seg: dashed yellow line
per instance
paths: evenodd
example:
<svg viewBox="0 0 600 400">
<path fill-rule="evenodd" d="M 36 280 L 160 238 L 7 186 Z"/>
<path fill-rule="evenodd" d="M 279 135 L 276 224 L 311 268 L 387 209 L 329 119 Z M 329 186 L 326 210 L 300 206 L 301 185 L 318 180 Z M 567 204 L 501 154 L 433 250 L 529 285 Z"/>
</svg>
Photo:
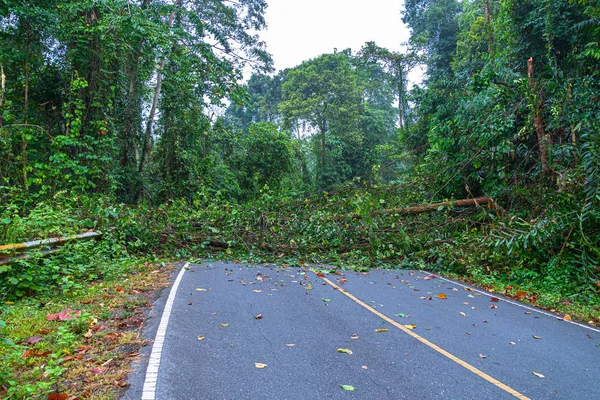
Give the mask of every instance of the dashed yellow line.
<svg viewBox="0 0 600 400">
<path fill-rule="evenodd" d="M 450 353 L 407 328 L 373 308 L 337 285 L 333 282 L 325 277 L 320 276 L 320 278 L 328 284 L 348 297 L 355 302 L 392 325 L 439 353 L 453 361 L 478 376 L 510 394 L 520 400 L 531 400 L 528 397 L 513 389 L 459 358 Z"/>
</svg>

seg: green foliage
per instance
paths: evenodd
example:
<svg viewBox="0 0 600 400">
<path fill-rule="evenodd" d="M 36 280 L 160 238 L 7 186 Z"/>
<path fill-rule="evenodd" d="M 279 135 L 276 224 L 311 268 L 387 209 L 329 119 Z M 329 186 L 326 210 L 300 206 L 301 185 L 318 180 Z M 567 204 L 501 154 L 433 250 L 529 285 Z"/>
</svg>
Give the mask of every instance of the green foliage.
<svg viewBox="0 0 600 400">
<path fill-rule="evenodd" d="M 277 126 L 271 123 L 262 122 L 249 125 L 246 134 L 241 137 L 238 144 L 239 148 L 235 155 L 236 159 L 234 163 L 241 175 L 239 179 L 243 191 L 249 195 L 258 194 L 259 190 L 265 186 L 278 189 L 284 176 L 292 171 L 293 164 L 292 143 L 290 134 L 278 131 Z"/>
<path fill-rule="evenodd" d="M 144 255 L 165 252 L 175 258 L 210 257 L 295 264 L 304 261 L 327 262 L 357 271 L 373 266 L 415 265 L 472 277 L 487 284 L 503 284 L 549 293 L 547 303 L 569 301 L 597 305 L 600 255 L 600 134 L 598 48 L 598 6 L 585 0 L 474 0 L 406 0 L 403 20 L 411 29 L 410 52 L 393 52 L 368 42 L 354 55 L 350 49 L 317 57 L 270 76 L 270 58 L 255 32 L 264 28 L 265 0 L 178 0 L 173 2 L 79 1 L 56 0 L 31 4 L 18 0 L 4 0 L 0 6 L 0 66 L 7 76 L 0 98 L 0 244 L 75 234 L 92 229 L 103 232 L 102 241 L 69 243 L 48 257 L 34 251 L 31 258 L 0 267 L 0 292 L 7 298 L 77 293 L 92 282 L 126 276 L 129 266 Z M 418 216 L 401 211 L 408 206 L 476 196 L 492 197 L 493 210 L 445 210 Z M 408 72 L 421 62 L 427 68 L 426 81 L 408 90 Z M 256 73 L 242 86 L 246 66 L 254 66 Z M 25 388 L 17 395 L 26 396 L 48 388 Z M 0 369 L 0 381 L 9 374 Z M 69 341 L 69 330 L 60 333 Z"/>
<path fill-rule="evenodd" d="M 444 75 L 435 59 L 427 60 L 429 80 L 426 87 L 413 90 L 412 96 L 416 104 L 416 121 L 403 136 L 404 143 L 414 150 L 427 137 L 426 150 L 418 153 L 417 177 L 430 185 L 425 198 L 453 198 L 483 195 L 492 196 L 498 205 L 497 215 L 488 215 L 476 229 L 459 234 L 455 246 L 437 247 L 421 251 L 426 260 L 436 262 L 439 268 L 485 281 L 502 282 L 544 292 L 554 292 L 557 298 L 584 298 L 593 303 L 598 294 L 598 242 L 598 223 L 597 219 L 598 201 L 598 112 L 596 92 L 600 83 L 597 65 L 586 49 L 598 39 L 593 20 L 595 7 L 586 1 L 524 1 L 464 1 L 458 17 L 458 33 L 449 73 Z M 432 35 L 431 19 L 443 8 L 453 10 L 449 1 L 408 2 L 404 18 L 413 31 L 412 43 L 423 45 L 426 53 L 435 54 L 437 36 Z M 540 139 L 545 142 L 551 173 L 542 169 Z M 528 71 L 527 60 L 532 58 L 532 70 Z"/>
</svg>

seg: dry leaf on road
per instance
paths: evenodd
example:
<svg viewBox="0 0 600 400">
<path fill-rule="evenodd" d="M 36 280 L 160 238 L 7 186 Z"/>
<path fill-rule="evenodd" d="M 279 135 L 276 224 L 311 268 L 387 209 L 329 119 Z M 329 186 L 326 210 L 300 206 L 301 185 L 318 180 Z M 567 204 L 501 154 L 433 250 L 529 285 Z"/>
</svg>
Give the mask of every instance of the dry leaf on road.
<svg viewBox="0 0 600 400">
<path fill-rule="evenodd" d="M 532 370 L 532 373 L 536 376 L 540 378 L 544 378 L 546 377 L 542 374 Z"/>
</svg>

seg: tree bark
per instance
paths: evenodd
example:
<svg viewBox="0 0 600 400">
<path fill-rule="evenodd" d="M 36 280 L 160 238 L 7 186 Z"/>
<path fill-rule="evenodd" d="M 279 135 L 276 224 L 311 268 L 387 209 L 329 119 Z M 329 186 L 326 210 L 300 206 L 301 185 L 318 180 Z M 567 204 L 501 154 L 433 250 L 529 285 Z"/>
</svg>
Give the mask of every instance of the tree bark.
<svg viewBox="0 0 600 400">
<path fill-rule="evenodd" d="M 397 76 L 399 103 L 399 129 L 402 130 L 404 129 L 404 84 L 403 67 L 399 58 L 396 61 Z"/>
<path fill-rule="evenodd" d="M 438 203 L 420 206 L 415 206 L 406 208 L 394 209 L 374 210 L 373 215 L 392 214 L 399 214 L 401 215 L 426 213 L 436 211 L 441 207 L 448 208 L 473 207 L 482 206 L 487 206 L 492 200 L 488 197 L 478 197 L 478 198 L 459 200 Z"/>
<path fill-rule="evenodd" d="M 542 105 L 537 90 L 537 85 L 534 78 L 533 58 L 528 59 L 528 72 L 529 82 L 534 99 L 534 123 L 536 132 L 540 155 L 541 164 L 543 169 L 548 176 L 553 175 L 547 159 L 547 153 L 548 137 L 545 133 L 541 116 L 541 111 Z"/>
<path fill-rule="evenodd" d="M 157 72 L 157 84 L 155 88 L 153 101 L 146 126 L 141 152 L 139 167 L 139 173 L 144 172 L 143 171 L 148 154 L 150 150 L 150 144 L 152 133 L 152 125 L 153 125 L 161 90 L 163 74 L 166 62 L 166 57 L 163 57 Z M 169 18 L 168 26 L 172 28 L 175 17 L 176 11 L 181 5 L 181 0 L 177 0 Z"/>
<path fill-rule="evenodd" d="M 492 32 L 491 19 L 490 0 L 485 0 L 484 6 L 485 8 L 484 12 L 485 12 L 486 25 L 486 29 L 488 34 L 488 52 L 491 56 L 493 53 L 493 36 Z"/>
<path fill-rule="evenodd" d="M 403 215 L 407 215 L 427 213 L 437 211 L 442 207 L 446 209 L 453 208 L 476 207 L 484 206 L 492 209 L 496 207 L 491 198 L 487 197 L 478 197 L 478 198 L 458 200 L 437 203 L 426 205 L 416 206 L 405 208 L 399 208 L 374 210 L 371 215 L 383 215 L 388 214 Z M 356 214 L 348 214 L 344 215 L 331 216 L 330 220 L 341 220 L 345 218 L 349 218 L 356 217 Z"/>
<path fill-rule="evenodd" d="M 6 76 L 5 76 L 3 67 L 0 63 L 0 108 L 3 104 L 4 100 L 5 86 L 5 82 Z M 2 127 L 2 118 L 0 114 L 0 127 Z"/>
<path fill-rule="evenodd" d="M 28 123 L 29 95 L 29 73 L 30 67 L 29 63 L 31 40 L 30 36 L 31 32 L 31 26 L 28 21 L 26 24 L 26 48 L 25 71 L 24 103 L 24 113 L 25 127 Z M 29 190 L 27 182 L 28 178 L 27 166 L 28 162 L 27 151 L 28 144 L 26 138 L 26 130 L 23 130 L 22 136 L 21 151 L 23 186 L 26 192 Z"/>
</svg>

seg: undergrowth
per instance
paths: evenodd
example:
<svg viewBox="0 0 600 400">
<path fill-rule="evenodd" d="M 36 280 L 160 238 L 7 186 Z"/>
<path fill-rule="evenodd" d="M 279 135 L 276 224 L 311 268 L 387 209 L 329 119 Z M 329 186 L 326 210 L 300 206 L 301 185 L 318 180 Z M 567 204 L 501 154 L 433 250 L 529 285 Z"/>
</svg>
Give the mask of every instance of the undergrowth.
<svg viewBox="0 0 600 400">
<path fill-rule="evenodd" d="M 39 397 L 72 385 L 71 356 L 87 344 L 85 334 L 111 317 L 111 309 L 100 305 L 103 297 L 123 294 L 122 282 L 135 282 L 151 272 L 165 274 L 164 267 L 144 267 L 150 256 L 150 265 L 155 265 L 158 259 L 214 259 L 273 263 L 293 266 L 305 262 L 328 263 L 343 269 L 364 270 L 374 267 L 427 269 L 466 280 L 507 295 L 526 292 L 522 299 L 543 307 L 569 314 L 585 322 L 600 324 L 599 213 L 586 207 L 586 202 L 599 200 L 562 192 L 532 200 L 515 194 L 500 195 L 488 204 L 468 208 L 438 207 L 432 212 L 416 214 L 406 212 L 407 207 L 420 203 L 413 186 L 372 186 L 357 182 L 336 191 L 304 198 L 284 198 L 265 187 L 254 200 L 241 204 L 227 201 L 218 190 L 199 192 L 191 202 L 173 201 L 156 207 L 121 205 L 107 198 L 77 196 L 61 193 L 26 214 L 21 213 L 17 204 L 10 205 L 1 212 L 0 243 L 15 243 L 28 240 L 70 235 L 92 230 L 102 233 L 102 240 L 69 243 L 51 255 L 33 254 L 32 258 L 0 267 L 0 358 L 0 391 L 10 398 Z M 73 307 L 83 308 L 82 318 L 56 326 L 46 320 L 46 314 Z M 32 346 L 24 343 L 39 331 L 44 341 L 33 346 L 39 357 L 22 357 Z M 519 212 L 518 203 L 536 201 L 535 212 Z M 95 365 L 102 366 L 106 359 L 99 355 Z M 511 209 L 503 209 L 502 204 L 512 204 Z M 94 299 L 89 307 L 83 299 Z"/>
</svg>

